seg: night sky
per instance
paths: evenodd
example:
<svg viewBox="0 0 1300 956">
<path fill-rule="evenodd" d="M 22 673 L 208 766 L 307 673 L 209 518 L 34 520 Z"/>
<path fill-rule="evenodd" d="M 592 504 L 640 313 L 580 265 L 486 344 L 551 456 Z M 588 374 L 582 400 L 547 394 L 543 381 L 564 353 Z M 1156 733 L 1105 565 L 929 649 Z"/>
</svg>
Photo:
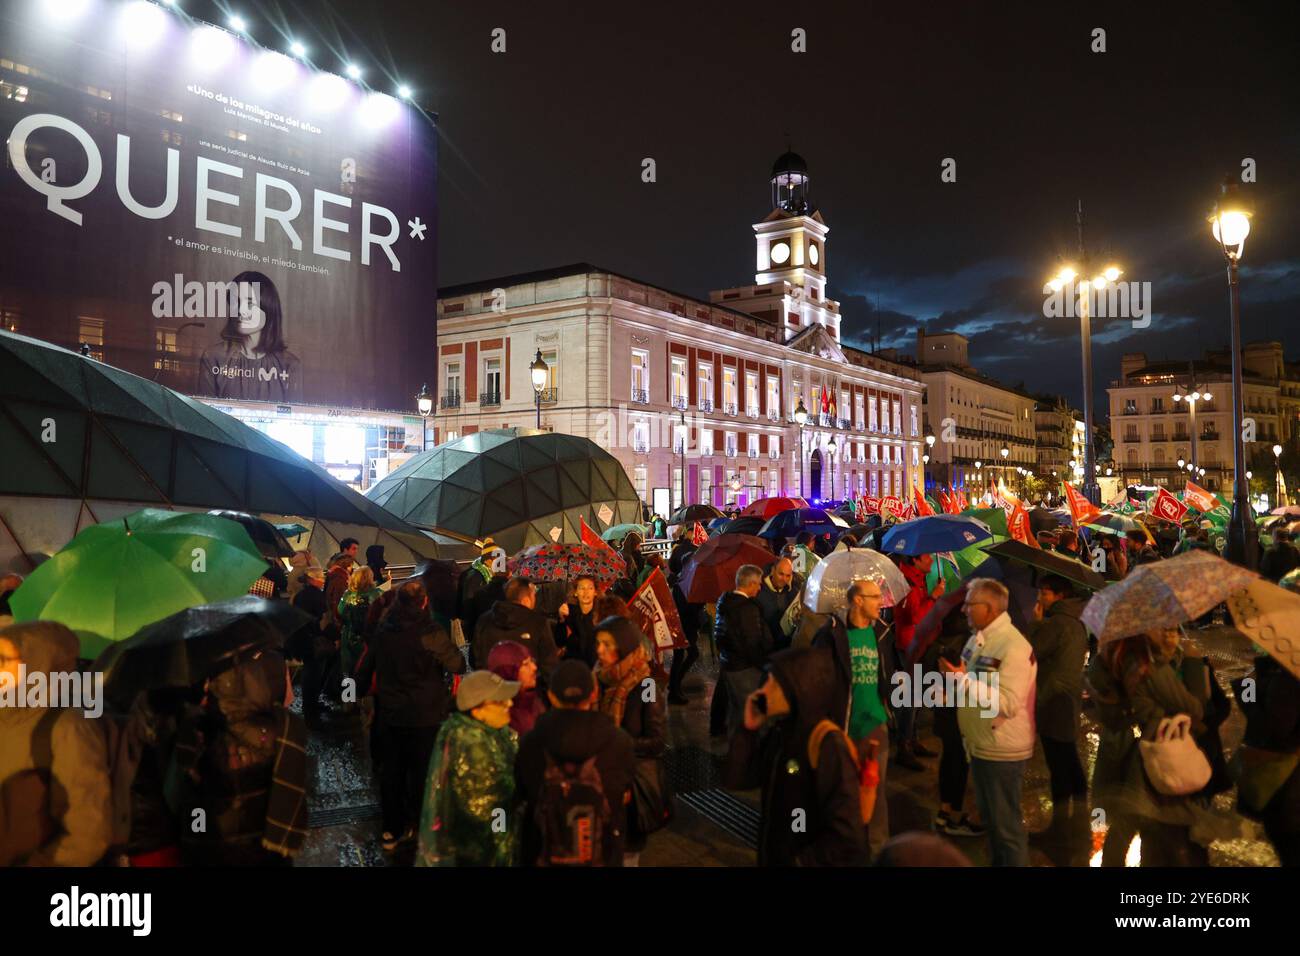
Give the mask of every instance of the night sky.
<svg viewBox="0 0 1300 956">
<path fill-rule="evenodd" d="M 827 255 L 830 294 L 842 301 L 845 341 L 865 348 L 878 327 L 885 345 L 914 350 L 916 329 L 960 331 L 971 338 L 971 362 L 1008 383 L 1081 398 L 1077 320 L 1043 318 L 1042 284 L 1076 248 L 1074 206 L 1083 199 L 1089 250 L 1119 262 L 1128 280 L 1152 282 L 1153 320 L 1149 329 L 1110 319 L 1094 330 L 1098 409 L 1124 351 L 1144 351 L 1153 358 L 1186 358 L 1229 341 L 1223 260 L 1205 222 L 1223 176 L 1256 160 L 1255 215 L 1243 262 L 1243 335 L 1282 340 L 1289 359 L 1300 360 L 1300 203 L 1300 44 L 1283 7 L 1179 4 L 934 4 L 662 3 L 243 3 L 227 5 L 248 18 L 254 39 L 282 49 L 286 41 L 272 23 L 305 40 L 318 66 L 339 71 L 341 51 L 359 61 L 376 88 L 406 81 L 441 124 L 441 286 L 584 260 L 695 296 L 753 281 L 753 223 L 769 212 L 769 166 L 789 141 L 809 162 L 813 196 L 830 228 Z M 791 53 L 792 29 L 806 29 L 808 53 Z M 957 160 L 957 183 L 940 182 L 941 160 Z M 507 53 L 490 51 L 494 27 L 506 29 Z M 640 180 L 644 157 L 656 159 L 658 182 Z M 1095 27 L 1105 28 L 1107 53 L 1090 51 Z M 209 18 L 210 4 L 186 7 Z"/>
</svg>

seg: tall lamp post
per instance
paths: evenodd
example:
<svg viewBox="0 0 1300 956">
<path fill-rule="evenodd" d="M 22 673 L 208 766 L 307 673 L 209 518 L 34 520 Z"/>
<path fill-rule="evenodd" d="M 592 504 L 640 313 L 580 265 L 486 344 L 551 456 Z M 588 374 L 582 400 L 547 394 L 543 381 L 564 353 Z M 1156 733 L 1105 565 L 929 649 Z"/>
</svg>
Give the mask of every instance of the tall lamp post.
<svg viewBox="0 0 1300 956">
<path fill-rule="evenodd" d="M 1273 444 L 1272 449 L 1275 456 L 1275 479 L 1276 507 L 1282 507 L 1284 503 L 1282 499 L 1280 465 L 1280 456 L 1283 450 L 1281 444 Z"/>
<path fill-rule="evenodd" d="M 799 477 L 800 497 L 806 500 L 804 481 L 804 431 L 808 418 L 808 413 L 801 396 L 794 412 L 794 418 L 799 428 Z"/>
<path fill-rule="evenodd" d="M 982 481 L 982 475 L 981 471 L 982 467 L 982 460 L 977 460 L 973 463 L 975 464 L 977 485 L 979 492 L 979 497 L 982 499 L 984 495 L 985 491 Z"/>
<path fill-rule="evenodd" d="M 1002 479 L 1005 486 L 1007 479 L 1007 461 L 1010 453 L 1009 448 L 1004 445 L 1000 449 L 999 453 L 1003 463 L 1002 468 Z"/>
<path fill-rule="evenodd" d="M 927 433 L 925 437 L 925 442 L 927 447 L 927 451 L 923 456 L 923 464 L 928 466 L 936 439 L 936 436 L 932 433 Z M 927 481 L 924 468 L 923 471 L 923 488 Z"/>
<path fill-rule="evenodd" d="M 1239 283 L 1239 264 L 1250 228 L 1251 211 L 1241 202 L 1236 183 L 1229 178 L 1224 181 L 1220 197 L 1210 218 L 1212 233 L 1225 258 L 1230 292 L 1230 313 L 1232 365 L 1234 463 L 1234 487 L 1232 512 L 1229 522 L 1225 558 L 1253 571 L 1258 562 L 1257 531 L 1249 503 L 1243 433 L 1243 397 Z"/>
<path fill-rule="evenodd" d="M 531 383 L 535 393 L 536 415 L 537 428 L 541 430 L 541 404 L 542 394 L 549 376 L 549 368 L 538 348 L 534 362 L 530 364 Z"/>
<path fill-rule="evenodd" d="M 830 492 L 829 499 L 834 502 L 836 489 L 835 480 L 835 455 L 837 446 L 833 436 L 827 441 L 827 451 L 830 464 Z"/>
<path fill-rule="evenodd" d="M 1111 264 L 1090 280 L 1086 276 L 1092 271 L 1084 243 L 1082 203 L 1078 204 L 1077 219 L 1079 254 L 1079 271 L 1067 266 L 1047 284 L 1055 294 L 1068 286 L 1072 295 L 1077 288 L 1081 338 L 1085 440 L 1085 449 L 1082 492 L 1093 505 L 1100 505 L 1100 491 L 1094 470 L 1095 458 L 1093 435 L 1092 396 L 1092 367 L 1089 305 L 1090 289 L 1101 290 L 1109 283 L 1116 281 L 1122 273 L 1118 267 Z M 1084 278 L 1076 285 L 1075 281 L 1082 274 Z"/>
<path fill-rule="evenodd" d="M 433 404 L 433 397 L 426 382 L 424 383 L 420 391 L 416 396 L 418 411 L 422 418 L 422 451 L 427 451 L 427 419 L 432 412 Z"/>
<path fill-rule="evenodd" d="M 1173 401 L 1177 404 L 1185 402 L 1189 408 L 1190 458 L 1195 463 L 1198 459 L 1196 445 L 1198 436 L 1196 421 L 1196 406 L 1199 401 L 1210 402 L 1213 397 L 1207 387 L 1205 391 L 1201 391 L 1201 386 L 1196 384 L 1192 372 L 1191 363 L 1189 363 L 1189 376 L 1191 380 L 1188 393 L 1176 392 L 1173 396 Z"/>
</svg>

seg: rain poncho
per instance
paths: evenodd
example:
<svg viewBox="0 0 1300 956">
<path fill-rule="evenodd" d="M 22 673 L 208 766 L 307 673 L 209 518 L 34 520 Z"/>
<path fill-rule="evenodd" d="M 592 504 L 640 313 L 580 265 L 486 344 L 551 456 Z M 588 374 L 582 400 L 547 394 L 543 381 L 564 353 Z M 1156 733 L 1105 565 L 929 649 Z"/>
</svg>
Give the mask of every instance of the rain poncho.
<svg viewBox="0 0 1300 956">
<path fill-rule="evenodd" d="M 342 624 L 340 644 L 340 664 L 342 672 L 345 676 L 353 675 L 362 651 L 365 638 L 365 626 L 370 604 L 381 596 L 382 592 L 378 587 L 362 591 L 348 590 L 341 599 L 338 606 L 338 611 Z"/>
<path fill-rule="evenodd" d="M 439 732 L 433 755 L 420 824 L 416 866 L 513 866 L 516 856 L 515 826 L 508 819 L 514 793 L 514 766 L 519 737 L 509 726 L 497 730 L 467 714 L 456 713 L 448 718 Z"/>
</svg>

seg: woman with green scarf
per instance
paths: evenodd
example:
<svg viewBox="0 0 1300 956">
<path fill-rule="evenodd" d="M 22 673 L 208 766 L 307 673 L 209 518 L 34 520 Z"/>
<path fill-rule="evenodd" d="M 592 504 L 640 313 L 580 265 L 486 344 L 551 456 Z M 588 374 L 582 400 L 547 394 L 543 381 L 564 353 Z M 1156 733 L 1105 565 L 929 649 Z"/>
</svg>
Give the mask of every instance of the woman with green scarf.
<svg viewBox="0 0 1300 956">
<path fill-rule="evenodd" d="M 417 866 L 514 866 L 517 854 L 516 832 L 521 829 L 508 819 L 514 798 L 514 766 L 519 737 L 509 726 L 511 704 L 521 685 L 484 669 L 463 677 L 456 695 L 458 712 L 447 718 L 439 732 L 433 754 L 418 835 Z"/>
</svg>

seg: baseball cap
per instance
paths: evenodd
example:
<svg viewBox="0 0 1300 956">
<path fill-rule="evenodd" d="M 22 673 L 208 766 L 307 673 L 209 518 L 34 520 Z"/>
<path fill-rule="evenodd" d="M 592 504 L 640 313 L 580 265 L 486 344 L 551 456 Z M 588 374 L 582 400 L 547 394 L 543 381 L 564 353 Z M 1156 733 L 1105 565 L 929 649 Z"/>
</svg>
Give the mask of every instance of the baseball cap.
<svg viewBox="0 0 1300 956">
<path fill-rule="evenodd" d="M 579 704 L 588 699 L 596 688 L 592 672 L 585 662 L 574 659 L 561 661 L 552 671 L 549 682 L 549 691 L 564 703 L 574 705 Z"/>
<path fill-rule="evenodd" d="M 505 680 L 495 673 L 485 670 L 477 670 L 462 678 L 456 693 L 456 702 L 458 710 L 465 713 L 489 701 L 504 701 L 512 699 L 520 689 L 520 683 Z"/>
</svg>

